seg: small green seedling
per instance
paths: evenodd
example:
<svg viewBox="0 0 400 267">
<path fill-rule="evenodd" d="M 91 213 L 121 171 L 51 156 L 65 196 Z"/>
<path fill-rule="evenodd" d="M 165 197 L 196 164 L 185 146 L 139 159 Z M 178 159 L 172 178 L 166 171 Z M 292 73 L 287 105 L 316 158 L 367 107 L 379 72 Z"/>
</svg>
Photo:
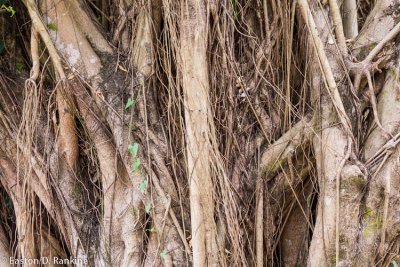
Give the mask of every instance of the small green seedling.
<svg viewBox="0 0 400 267">
<path fill-rule="evenodd" d="M 139 170 L 140 166 L 141 162 L 140 164 L 140 158 L 136 158 L 133 165 L 133 169 L 136 174 Z"/>
<path fill-rule="evenodd" d="M 131 98 L 129 98 L 126 103 L 125 108 L 126 109 L 127 109 L 135 105 L 135 100 L 134 100 Z"/>
<path fill-rule="evenodd" d="M 145 206 L 145 211 L 148 215 L 151 211 L 152 209 L 152 204 L 148 204 L 146 205 Z"/>
<path fill-rule="evenodd" d="M 56 30 L 58 29 L 56 24 L 54 23 L 49 23 L 47 26 L 50 30 L 54 31 L 58 31 Z"/>
<path fill-rule="evenodd" d="M 15 66 L 18 71 L 22 71 L 25 67 L 24 63 L 20 62 L 16 62 Z"/>
<path fill-rule="evenodd" d="M 167 256 L 168 252 L 164 249 L 160 254 L 160 257 L 163 259 Z"/>
<path fill-rule="evenodd" d="M 143 180 L 139 185 L 139 189 L 142 193 L 146 193 L 144 192 L 146 191 L 148 186 L 148 182 L 147 180 Z"/>
<path fill-rule="evenodd" d="M 16 12 L 12 6 L 7 6 L 4 4 L 2 4 L 0 8 L 0 13 L 6 12 L 10 13 L 10 17 L 13 17 L 14 16 Z"/>
<path fill-rule="evenodd" d="M 136 158 L 139 146 L 139 144 L 137 143 L 132 144 L 134 145 L 130 144 L 128 145 L 128 149 L 133 158 Z"/>
<path fill-rule="evenodd" d="M 152 228 L 145 230 L 152 233 L 154 233 L 156 232 L 156 228 L 154 227 L 150 227 Z"/>
</svg>

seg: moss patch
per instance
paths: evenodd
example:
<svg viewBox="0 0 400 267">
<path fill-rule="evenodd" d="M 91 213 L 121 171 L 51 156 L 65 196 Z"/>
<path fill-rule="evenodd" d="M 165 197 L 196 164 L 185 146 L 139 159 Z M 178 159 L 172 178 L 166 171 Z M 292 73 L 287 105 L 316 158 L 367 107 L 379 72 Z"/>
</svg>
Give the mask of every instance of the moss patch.
<svg viewBox="0 0 400 267">
<path fill-rule="evenodd" d="M 366 183 L 366 180 L 361 176 L 352 176 L 347 179 L 342 181 L 340 185 L 340 189 L 350 189 L 354 188 L 358 190 L 359 191 L 363 190 L 364 187 Z"/>
<path fill-rule="evenodd" d="M 366 225 L 363 230 L 363 235 L 366 237 L 370 236 L 374 232 L 377 230 L 381 229 L 383 220 L 383 217 L 381 213 L 379 212 L 374 211 L 372 208 L 368 207 L 367 207 L 366 211 L 363 215 L 363 219 L 364 219 Z"/>
<path fill-rule="evenodd" d="M 272 174 L 276 172 L 280 169 L 283 168 L 286 162 L 286 160 L 284 159 L 280 159 L 282 160 L 275 161 L 272 163 L 266 166 L 262 169 L 262 175 L 267 175 Z"/>
<path fill-rule="evenodd" d="M 358 56 L 357 55 L 357 59 L 361 61 L 366 58 L 369 53 L 376 47 L 377 43 L 378 42 L 372 42 L 371 44 L 364 46 L 360 48 L 360 52 Z"/>
</svg>

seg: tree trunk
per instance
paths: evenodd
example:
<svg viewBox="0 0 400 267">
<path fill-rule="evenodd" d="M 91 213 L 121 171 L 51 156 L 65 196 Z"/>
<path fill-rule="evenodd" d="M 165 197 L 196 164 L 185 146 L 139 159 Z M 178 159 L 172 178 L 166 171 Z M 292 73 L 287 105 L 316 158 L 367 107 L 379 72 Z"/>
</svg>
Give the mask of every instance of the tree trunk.
<svg viewBox="0 0 400 267">
<path fill-rule="evenodd" d="M 9 266 L 17 259 L 21 266 L 41 266 L 47 259 L 50 266 L 57 266 L 59 258 L 67 266 L 393 266 L 399 265 L 400 209 L 400 134 L 399 61 L 400 5 L 394 0 L 368 1 L 361 0 L 293 1 L 270 0 L 256 1 L 153 0 L 87 1 L 24 0 L 20 2 L 0 1 L 0 209 L 0 265 Z"/>
</svg>

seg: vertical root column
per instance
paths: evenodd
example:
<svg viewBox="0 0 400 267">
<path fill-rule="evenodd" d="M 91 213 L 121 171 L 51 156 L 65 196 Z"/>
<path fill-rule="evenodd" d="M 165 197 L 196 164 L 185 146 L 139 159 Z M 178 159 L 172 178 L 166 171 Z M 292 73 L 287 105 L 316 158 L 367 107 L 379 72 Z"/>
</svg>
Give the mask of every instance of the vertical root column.
<svg viewBox="0 0 400 267">
<path fill-rule="evenodd" d="M 193 255 L 193 262 L 194 266 L 220 266 L 219 257 L 216 241 L 216 237 L 214 217 L 214 209 L 213 190 L 211 174 L 210 157 L 211 146 L 210 139 L 209 113 L 210 109 L 209 104 L 209 86 L 207 60 L 206 56 L 208 24 L 206 18 L 206 4 L 201 0 L 187 0 L 182 5 L 181 40 L 181 62 L 185 108 L 186 138 L 186 147 L 190 194 L 191 221 L 192 233 Z"/>
</svg>

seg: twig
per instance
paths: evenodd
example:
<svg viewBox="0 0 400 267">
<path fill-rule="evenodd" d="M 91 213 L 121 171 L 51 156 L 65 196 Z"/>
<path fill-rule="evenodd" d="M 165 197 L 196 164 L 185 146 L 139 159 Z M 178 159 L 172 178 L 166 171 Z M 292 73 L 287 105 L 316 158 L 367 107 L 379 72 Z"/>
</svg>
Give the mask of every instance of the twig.
<svg viewBox="0 0 400 267">
<path fill-rule="evenodd" d="M 390 136 L 390 134 L 385 130 L 380 122 L 378 115 L 377 106 L 377 101 L 376 99 L 372 81 L 370 72 L 366 72 L 366 75 L 368 83 L 368 88 L 370 96 L 370 99 L 373 111 L 375 121 L 378 126 L 383 132 L 386 136 Z"/>
<path fill-rule="evenodd" d="M 400 141 L 400 133 L 397 133 L 394 137 L 386 142 L 375 154 L 366 161 L 365 165 L 368 167 L 372 166 L 372 164 L 376 162 L 381 156 L 387 153 L 387 151 L 391 150 L 391 149 L 395 148 Z"/>
<path fill-rule="evenodd" d="M 357 9 L 357 1 L 355 0 L 344 0 L 343 5 L 343 9 L 344 17 L 343 22 L 344 34 L 347 39 L 354 39 L 358 34 L 358 30 Z"/>
<path fill-rule="evenodd" d="M 270 32 L 270 24 L 268 14 L 268 7 L 267 0 L 263 0 L 263 10 L 264 14 L 265 28 L 266 37 L 268 37 L 265 39 L 269 40 Z"/>
<path fill-rule="evenodd" d="M 344 33 L 342 19 L 340 9 L 338 4 L 336 0 L 329 0 L 330 11 L 332 16 L 333 24 L 338 44 L 340 51 L 343 56 L 347 55 L 347 48 L 346 41 Z"/>
<path fill-rule="evenodd" d="M 263 184 L 263 180 L 260 176 L 257 182 L 257 202 L 255 224 L 256 222 L 256 267 L 260 267 L 264 266 L 263 263 L 264 253 L 263 244 L 264 226 L 263 224 L 264 220 L 263 221 L 264 212 L 263 199 L 264 195 Z"/>
<path fill-rule="evenodd" d="M 181 239 L 187 253 L 190 255 L 191 250 L 184 233 L 182 228 L 181 227 L 173 209 L 169 209 L 169 211 L 168 211 L 170 215 L 174 225 Z M 166 194 L 162 188 L 158 179 L 158 178 L 153 175 L 151 178 L 156 190 L 163 200 L 164 203 L 168 203 L 169 199 Z"/>
</svg>

